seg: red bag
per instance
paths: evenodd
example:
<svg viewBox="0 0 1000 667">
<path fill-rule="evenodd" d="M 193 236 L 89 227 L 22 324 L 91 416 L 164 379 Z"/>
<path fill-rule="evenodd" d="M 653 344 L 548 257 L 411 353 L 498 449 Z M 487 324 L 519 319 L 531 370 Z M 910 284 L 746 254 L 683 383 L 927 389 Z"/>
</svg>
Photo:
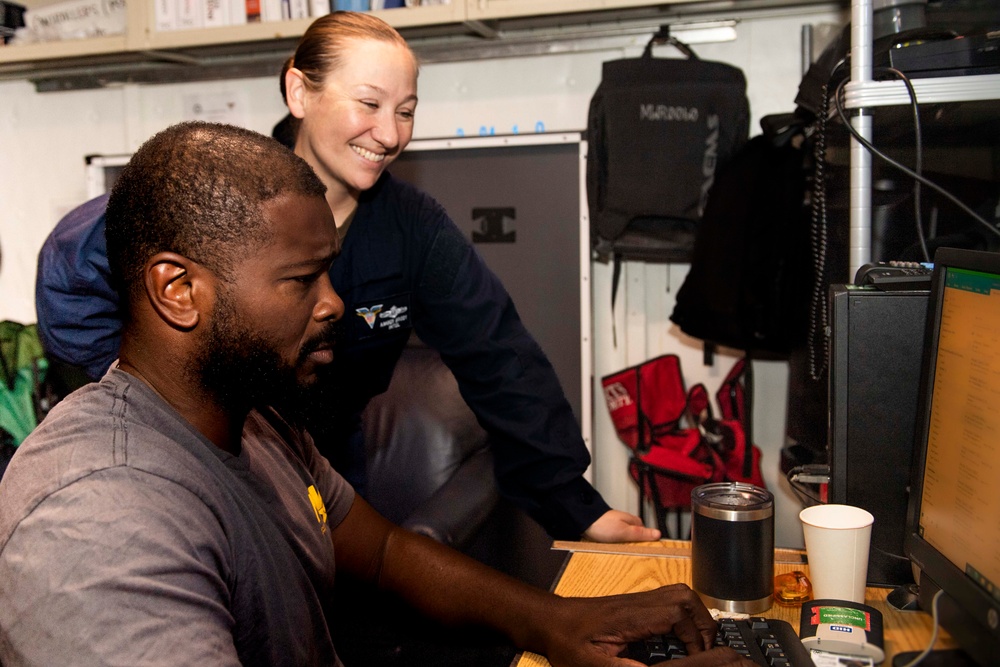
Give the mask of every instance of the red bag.
<svg viewBox="0 0 1000 667">
<path fill-rule="evenodd" d="M 639 484 L 641 494 L 653 500 L 654 506 L 663 509 L 690 508 L 691 494 L 696 487 L 706 483 L 722 481 L 722 462 L 711 448 L 706 445 L 699 431 L 693 427 L 661 436 L 646 455 L 633 456 L 629 466 L 630 476 Z"/>
<path fill-rule="evenodd" d="M 685 411 L 686 399 L 679 357 L 672 354 L 667 354 L 601 378 L 605 398 L 612 421 L 620 438 L 626 446 L 635 451 L 645 452 L 650 449 L 656 435 L 674 431 Z"/>
<path fill-rule="evenodd" d="M 685 391 L 679 357 L 669 353 L 604 377 L 602 384 L 611 419 L 622 442 L 633 451 L 628 470 L 639 486 L 641 498 L 651 498 L 658 509 L 690 507 L 690 493 L 696 486 L 713 481 L 722 481 L 722 463 L 712 449 L 706 445 L 699 430 L 692 427 L 682 427 L 681 420 L 689 411 L 689 398 Z"/>
<path fill-rule="evenodd" d="M 630 475 L 639 485 L 641 498 L 650 498 L 658 509 L 689 508 L 691 490 L 702 484 L 721 481 L 743 481 L 764 487 L 759 465 L 760 450 L 746 442 L 744 425 L 747 413 L 746 392 L 742 381 L 745 371 L 745 360 L 739 360 L 722 384 L 717 395 L 724 418 L 720 422 L 714 419 L 707 390 L 701 383 L 685 392 L 679 357 L 668 354 L 603 377 L 602 384 L 611 419 L 622 442 L 633 451 L 629 466 Z"/>
</svg>

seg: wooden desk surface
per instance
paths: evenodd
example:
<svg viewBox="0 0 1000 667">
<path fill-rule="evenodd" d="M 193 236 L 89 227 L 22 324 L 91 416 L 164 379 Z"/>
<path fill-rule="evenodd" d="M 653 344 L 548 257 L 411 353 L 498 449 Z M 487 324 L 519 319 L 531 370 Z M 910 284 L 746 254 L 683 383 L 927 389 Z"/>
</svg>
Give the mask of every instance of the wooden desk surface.
<svg viewBox="0 0 1000 667">
<path fill-rule="evenodd" d="M 660 542 L 620 545 L 604 545 L 592 543 L 556 542 L 553 547 L 573 552 L 553 590 L 563 596 L 586 597 L 650 590 L 665 584 L 681 582 L 691 585 L 690 542 L 665 540 Z M 892 656 L 900 652 L 924 649 L 933 629 L 931 615 L 921 612 L 900 612 L 887 605 L 886 598 L 891 588 L 868 588 L 865 602 L 883 614 L 886 660 L 885 665 L 890 665 Z M 802 551 L 777 549 L 775 561 L 775 575 L 801 569 L 809 574 Z M 767 611 L 759 615 L 788 621 L 797 631 L 801 607 L 786 607 L 775 604 Z M 536 654 L 525 652 L 515 663 L 517 667 L 550 667 L 546 659 Z M 948 648 L 954 645 L 942 630 L 935 648 Z"/>
</svg>

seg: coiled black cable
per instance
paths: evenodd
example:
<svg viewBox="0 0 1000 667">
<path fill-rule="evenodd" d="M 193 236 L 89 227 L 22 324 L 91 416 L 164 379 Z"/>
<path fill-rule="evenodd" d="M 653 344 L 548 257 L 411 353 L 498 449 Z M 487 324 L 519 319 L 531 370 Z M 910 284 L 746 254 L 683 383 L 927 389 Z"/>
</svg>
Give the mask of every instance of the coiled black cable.
<svg viewBox="0 0 1000 667">
<path fill-rule="evenodd" d="M 810 304 L 809 324 L 807 334 L 808 361 L 810 376 L 815 382 L 823 378 L 828 364 L 828 314 L 826 294 L 826 262 L 828 238 L 826 184 L 826 147 L 829 110 L 829 83 L 825 83 L 822 88 L 813 148 L 814 170 L 811 194 L 811 217 L 810 240 L 813 257 L 814 273 Z"/>
</svg>

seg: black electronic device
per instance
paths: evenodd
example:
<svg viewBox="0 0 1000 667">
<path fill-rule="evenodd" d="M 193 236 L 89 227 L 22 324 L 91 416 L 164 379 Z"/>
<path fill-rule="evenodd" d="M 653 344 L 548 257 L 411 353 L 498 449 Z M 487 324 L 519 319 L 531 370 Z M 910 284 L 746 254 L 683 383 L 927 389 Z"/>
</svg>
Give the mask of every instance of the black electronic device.
<svg viewBox="0 0 1000 667">
<path fill-rule="evenodd" d="M 759 617 L 751 617 L 747 619 L 720 619 L 718 632 L 715 641 L 715 646 L 728 646 L 762 667 L 815 667 L 809 653 L 790 624 L 783 620 Z M 661 635 L 629 644 L 625 657 L 650 665 L 686 656 L 687 652 L 683 643 L 673 635 Z"/>
<path fill-rule="evenodd" d="M 868 585 L 895 587 L 913 582 L 912 569 L 903 549 L 910 471 L 927 306 L 928 291 L 883 291 L 874 286 L 833 285 L 830 291 L 830 364 L 828 410 L 830 481 L 828 486 L 829 502 L 859 506 L 874 515 L 867 578 Z"/>
<path fill-rule="evenodd" d="M 854 285 L 871 285 L 883 291 L 900 291 L 927 290 L 930 286 L 933 265 L 929 263 L 902 261 L 890 261 L 865 264 L 855 274 Z"/>
<path fill-rule="evenodd" d="M 970 659 L 983 666 L 1000 664 L 1000 519 L 1000 497 L 997 493 L 997 473 L 1000 469 L 1000 307 L 1000 253 L 941 248 L 935 255 L 935 270 L 929 301 L 918 409 L 905 544 L 906 553 L 919 571 L 920 604 L 925 611 L 937 610 L 939 621 Z"/>
<path fill-rule="evenodd" d="M 959 35 L 946 39 L 916 39 L 895 44 L 888 52 L 889 61 L 892 67 L 901 71 L 911 78 L 935 77 L 988 74 L 1000 72 L 1000 31 L 992 31 L 982 34 L 964 36 Z"/>
</svg>

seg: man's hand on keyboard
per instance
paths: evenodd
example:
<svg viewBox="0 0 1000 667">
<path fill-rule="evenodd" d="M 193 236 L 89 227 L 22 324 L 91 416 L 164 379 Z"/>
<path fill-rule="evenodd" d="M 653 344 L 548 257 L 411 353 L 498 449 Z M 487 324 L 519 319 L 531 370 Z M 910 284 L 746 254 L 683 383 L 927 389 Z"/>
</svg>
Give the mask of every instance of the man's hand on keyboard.
<svg viewBox="0 0 1000 667">
<path fill-rule="evenodd" d="M 714 645 L 731 649 L 760 667 L 815 667 L 813 660 L 791 625 L 784 620 L 764 617 L 751 617 L 738 619 L 727 618 L 718 620 L 719 629 Z M 685 657 L 688 653 L 683 641 L 672 634 L 652 636 L 629 644 L 626 655 L 644 665 L 658 665 Z M 699 657 L 708 654 L 702 652 Z"/>
<path fill-rule="evenodd" d="M 712 649 L 717 627 L 710 614 L 696 594 L 685 584 L 677 584 L 646 592 L 595 598 L 564 598 L 537 629 L 541 634 L 543 649 L 553 667 L 616 667 L 637 666 L 642 664 L 624 657 L 628 643 L 656 634 L 671 633 L 683 641 L 690 656 L 677 664 L 694 667 L 723 666 L 754 667 L 753 663 L 744 660 L 728 648 Z"/>
<path fill-rule="evenodd" d="M 679 659 L 667 660 L 656 665 L 670 665 L 670 667 L 757 667 L 755 663 L 736 653 L 733 649 L 726 647 L 718 647 L 711 650 Z M 630 661 L 628 664 L 643 664 Z"/>
</svg>

